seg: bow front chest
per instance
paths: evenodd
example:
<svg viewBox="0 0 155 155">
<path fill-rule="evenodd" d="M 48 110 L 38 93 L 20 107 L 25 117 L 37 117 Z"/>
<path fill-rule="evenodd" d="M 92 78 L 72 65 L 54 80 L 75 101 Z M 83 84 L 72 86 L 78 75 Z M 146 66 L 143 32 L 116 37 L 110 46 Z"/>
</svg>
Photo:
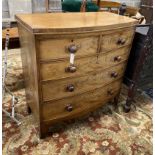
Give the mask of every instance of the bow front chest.
<svg viewBox="0 0 155 155">
<path fill-rule="evenodd" d="M 135 30 L 136 20 L 126 17 L 106 12 L 97 12 L 93 13 L 72 13 L 24 14 L 16 15 L 19 31 L 21 47 L 22 62 L 24 71 L 25 78 L 27 105 L 28 103 L 29 111 L 31 109 L 38 123 L 40 131 L 40 137 L 43 138 L 49 131 L 51 126 L 57 123 L 83 115 L 103 105 L 109 101 L 114 99 L 116 102 L 119 95 L 123 76 L 127 62 Z"/>
</svg>

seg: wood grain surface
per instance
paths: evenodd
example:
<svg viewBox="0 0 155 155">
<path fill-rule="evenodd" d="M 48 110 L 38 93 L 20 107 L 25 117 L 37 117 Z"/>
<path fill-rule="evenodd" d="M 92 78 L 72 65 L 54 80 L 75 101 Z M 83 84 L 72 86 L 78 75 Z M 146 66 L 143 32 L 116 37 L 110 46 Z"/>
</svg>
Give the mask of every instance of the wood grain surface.
<svg viewBox="0 0 155 155">
<path fill-rule="evenodd" d="M 114 82 L 109 85 L 103 87 L 83 94 L 72 97 L 67 98 L 51 102 L 45 103 L 43 106 L 43 120 L 46 121 L 51 121 L 56 119 L 59 120 L 60 118 L 67 117 L 67 116 L 70 117 L 74 116 L 79 115 L 84 112 L 84 113 L 88 112 L 92 108 L 94 109 L 105 104 L 105 100 L 107 103 L 107 100 L 112 98 L 117 94 L 119 89 L 121 85 L 121 80 L 117 80 L 119 81 Z M 74 109 L 70 112 L 66 110 L 66 106 L 70 104 L 73 108 Z M 113 91 L 113 94 L 111 95 L 108 94 L 109 89 Z"/>
<path fill-rule="evenodd" d="M 24 78 L 26 94 L 26 98 L 28 106 L 30 107 L 35 116 L 39 123 L 40 115 L 40 108 L 39 99 L 38 82 L 38 69 L 36 57 L 35 44 L 34 45 L 35 40 L 34 35 L 33 35 L 28 31 L 25 29 L 20 25 L 18 25 L 20 41 L 21 45 L 21 51 L 22 65 L 24 74 Z"/>
<path fill-rule="evenodd" d="M 20 14 L 16 15 L 16 19 L 32 32 L 37 34 L 41 33 L 64 32 L 88 31 L 99 30 L 101 31 L 115 28 L 124 27 L 129 27 L 137 24 L 138 22 L 135 20 L 131 18 L 107 12 L 87 12 L 83 13 L 58 13 L 54 14 L 52 13 L 48 13 L 24 14 Z"/>
<path fill-rule="evenodd" d="M 101 47 L 101 52 L 104 52 L 116 49 L 121 47 L 127 45 L 131 44 L 133 37 L 134 33 L 134 29 L 132 28 L 130 29 L 126 29 L 122 31 L 117 32 L 117 30 L 115 33 L 108 35 L 104 35 L 102 36 Z M 124 42 L 124 44 L 118 43 L 119 40 L 123 40 Z"/>
<path fill-rule="evenodd" d="M 106 68 L 111 67 L 118 64 L 123 61 L 127 60 L 129 53 L 130 46 L 128 46 L 110 52 L 101 54 L 98 57 L 96 53 L 96 55 L 79 59 L 76 59 L 75 57 L 75 63 L 77 70 L 76 72 L 72 73 L 65 72 L 65 68 L 69 66 L 70 65 L 69 60 L 70 59 L 63 61 L 58 61 L 51 63 L 45 63 L 41 64 L 40 68 L 41 80 L 44 81 L 60 79 L 72 77 L 83 76 L 84 74 L 88 74 L 89 72 L 106 69 Z M 114 61 L 114 58 L 117 56 L 121 56 L 121 61 L 119 62 Z"/>
<path fill-rule="evenodd" d="M 94 72 L 84 76 L 77 78 L 79 77 L 72 78 L 68 78 L 64 80 L 58 80 L 50 82 L 43 83 L 42 86 L 43 100 L 46 101 L 57 99 L 61 99 L 62 98 L 76 95 L 80 93 L 84 93 L 84 92 L 88 91 L 101 87 L 110 83 L 122 77 L 123 76 L 126 65 L 126 62 L 118 65 L 99 72 Z M 70 92 L 67 88 L 68 86 L 72 86 L 74 87 L 74 91 Z M 117 77 L 113 77 L 110 75 L 114 72 L 118 74 Z"/>
<path fill-rule="evenodd" d="M 122 79 L 130 51 L 131 46 L 137 21 L 130 18 L 110 13 L 103 12 L 91 13 L 69 13 L 27 14 L 15 15 L 18 23 L 22 55 L 22 61 L 24 70 L 26 90 L 26 96 L 28 107 L 30 107 L 35 116 L 39 126 L 39 132 L 41 139 L 46 136 L 50 126 L 54 123 L 58 123 L 65 120 L 75 118 L 94 110 L 111 100 L 115 99 L 115 104 L 118 100 Z M 74 66 L 71 66 L 70 61 L 70 54 L 67 47 L 74 44 L 77 48 L 75 55 Z M 72 67 L 72 73 L 65 69 L 68 67 Z M 72 86 L 69 90 L 68 85 Z"/>
<path fill-rule="evenodd" d="M 68 58 L 70 57 L 70 53 L 68 49 L 68 48 L 70 45 L 74 45 L 77 47 L 78 51 L 74 54 L 79 57 L 80 56 L 94 54 L 97 52 L 98 42 L 98 37 L 96 36 L 94 37 L 78 38 L 78 35 L 77 38 L 72 39 L 66 38 L 65 40 L 65 35 L 63 39 L 51 39 L 40 41 L 40 45 L 39 43 L 40 49 L 39 56 L 41 60 L 46 60 L 57 59 Z"/>
</svg>

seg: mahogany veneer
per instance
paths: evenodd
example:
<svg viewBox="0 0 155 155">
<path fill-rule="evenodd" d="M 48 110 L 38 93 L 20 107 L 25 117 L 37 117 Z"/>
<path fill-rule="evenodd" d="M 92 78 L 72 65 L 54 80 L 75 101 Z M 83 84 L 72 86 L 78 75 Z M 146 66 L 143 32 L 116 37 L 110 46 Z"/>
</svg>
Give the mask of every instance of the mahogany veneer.
<svg viewBox="0 0 155 155">
<path fill-rule="evenodd" d="M 116 105 L 119 94 L 123 77 L 131 46 L 137 21 L 127 17 L 105 12 L 97 12 L 95 13 L 66 13 L 44 14 L 24 14 L 16 15 L 19 31 L 21 46 L 22 59 L 25 77 L 27 103 L 29 111 L 31 109 L 39 125 L 40 133 L 41 138 L 45 137 L 48 132 L 51 125 L 66 120 L 74 118 L 87 113 L 101 106 L 109 101 L 114 99 Z M 75 59 L 73 64 L 70 63 L 70 57 L 71 53 L 75 55 Z"/>
</svg>

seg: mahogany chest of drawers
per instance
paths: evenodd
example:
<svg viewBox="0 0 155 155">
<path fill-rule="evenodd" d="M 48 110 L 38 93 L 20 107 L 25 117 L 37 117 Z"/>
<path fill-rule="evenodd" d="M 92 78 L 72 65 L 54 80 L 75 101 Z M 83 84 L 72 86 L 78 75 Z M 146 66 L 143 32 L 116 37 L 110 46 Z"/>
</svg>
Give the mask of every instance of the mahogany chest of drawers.
<svg viewBox="0 0 155 155">
<path fill-rule="evenodd" d="M 101 106 L 109 101 L 114 99 L 117 100 L 120 91 L 122 79 L 128 58 L 131 46 L 137 21 L 130 18 L 106 12 L 99 12 L 95 13 L 65 13 L 43 14 L 25 14 L 16 15 L 19 31 L 21 47 L 21 52 L 25 79 L 27 104 L 32 111 L 39 125 L 40 133 L 41 138 L 45 137 L 51 125 L 83 115 Z"/>
</svg>

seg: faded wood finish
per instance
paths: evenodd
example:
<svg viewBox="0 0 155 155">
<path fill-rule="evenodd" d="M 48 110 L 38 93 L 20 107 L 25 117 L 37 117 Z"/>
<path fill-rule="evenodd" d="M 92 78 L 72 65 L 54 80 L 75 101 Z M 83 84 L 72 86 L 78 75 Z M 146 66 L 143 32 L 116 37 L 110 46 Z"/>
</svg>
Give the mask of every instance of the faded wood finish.
<svg viewBox="0 0 155 155">
<path fill-rule="evenodd" d="M 63 13 L 50 14 L 46 13 L 42 14 L 43 13 L 37 14 L 22 14 L 16 15 L 16 19 L 24 25 L 32 32 L 36 34 L 44 33 L 69 33 L 74 32 L 78 33 L 96 31 L 102 31 L 112 29 L 116 29 L 124 27 L 131 27 L 137 24 L 137 21 L 133 19 L 128 17 L 120 16 L 119 15 L 107 12 L 88 12 L 84 13 L 67 13 L 63 14 Z"/>
<path fill-rule="evenodd" d="M 59 38 L 48 39 L 40 40 L 39 43 L 39 57 L 41 61 L 60 59 L 70 58 L 70 52 L 68 51 L 68 47 L 71 45 L 75 45 L 77 48 L 77 52 L 75 53 L 76 57 L 81 57 L 97 53 L 98 51 L 98 46 L 99 40 L 100 38 L 97 36 L 85 37 L 81 37 L 77 35 L 76 36 L 71 35 L 71 36 L 64 36 L 63 35 L 63 39 Z M 101 52 L 105 52 L 125 46 L 131 44 L 132 38 L 134 33 L 134 29 L 132 27 L 131 29 L 120 31 L 121 32 L 115 31 L 114 33 L 110 34 L 114 36 L 112 37 L 108 34 L 104 34 L 101 36 Z M 118 42 L 121 40 L 125 41 L 122 43 Z M 64 39 L 66 37 L 68 38 Z M 111 46 L 108 45 L 110 44 Z"/>
<path fill-rule="evenodd" d="M 135 20 L 122 16 L 117 15 L 110 13 L 101 13 L 74 13 L 36 14 L 17 15 L 16 18 L 18 23 L 22 55 L 22 59 L 25 78 L 27 102 L 29 108 L 34 114 L 39 125 L 39 131 L 41 139 L 47 135 L 47 134 L 51 125 L 70 119 L 78 117 L 87 113 L 101 106 L 107 102 L 114 99 L 115 103 L 117 103 L 118 98 L 121 86 L 121 83 L 132 42 L 134 33 L 134 28 L 137 22 Z M 75 52 L 75 56 L 74 65 L 71 65 L 69 60 L 70 52 Z M 71 48 L 71 45 L 76 45 Z"/>
<path fill-rule="evenodd" d="M 116 49 L 121 47 L 124 46 L 131 44 L 133 38 L 134 30 L 133 28 L 119 32 L 116 31 L 116 32 L 110 35 L 104 35 L 102 36 L 101 47 L 101 52 L 104 52 Z"/>
<path fill-rule="evenodd" d="M 68 38 L 67 39 L 73 40 L 79 38 L 87 38 L 98 37 L 104 35 L 112 35 L 112 34 L 117 32 L 118 33 L 130 31 L 132 31 L 132 29 L 134 33 L 135 29 L 135 25 L 132 26 L 128 27 L 121 27 L 118 29 L 119 28 L 113 29 L 109 29 L 105 31 L 91 31 L 88 33 L 89 32 L 77 33 L 79 32 L 65 33 L 67 34 L 61 33 L 62 34 L 58 33 L 55 33 L 54 35 L 50 33 L 46 33 L 46 35 L 41 34 L 39 33 L 34 35 L 37 35 L 37 38 L 35 38 L 39 41 L 54 39 L 56 40 Z"/>
<path fill-rule="evenodd" d="M 96 55 L 75 60 L 75 65 L 77 69 L 77 71 L 73 73 L 65 72 L 65 70 L 70 64 L 68 59 L 63 61 L 58 61 L 50 63 L 45 63 L 41 64 L 40 69 L 41 76 L 41 80 L 44 81 L 60 79 L 64 78 L 82 76 L 80 75 L 88 74 L 89 72 L 106 69 L 106 68 L 111 67 L 118 64 L 123 61 L 127 60 L 129 53 L 130 46 L 126 46 L 128 47 L 125 47 L 115 50 L 114 51 L 102 54 L 100 52 L 99 57 L 96 53 Z M 121 59 L 120 61 L 114 61 L 115 57 L 119 57 L 120 55 Z"/>
<path fill-rule="evenodd" d="M 64 80 L 57 80 L 53 82 L 47 82 L 43 83 L 42 87 L 43 99 L 45 101 L 53 100 L 62 98 L 76 95 L 80 93 L 84 93 L 84 92 L 98 88 L 110 83 L 113 81 L 117 80 L 123 76 L 126 65 L 125 66 L 126 62 L 110 68 L 109 68 L 101 72 L 100 71 L 98 72 L 96 71 L 87 75 L 83 76 L 78 78 L 79 77 L 71 78 L 73 79 L 68 78 Z M 116 77 L 112 77 L 113 73 L 117 73 Z M 73 89 L 68 89 L 71 88 Z"/>
<path fill-rule="evenodd" d="M 70 117 L 73 115 L 77 115 L 82 112 L 85 111 L 89 111 L 90 108 L 96 108 L 105 103 L 105 100 L 107 103 L 107 100 L 113 98 L 117 93 L 120 87 L 121 81 L 122 80 L 118 80 L 118 81 L 111 83 L 111 84 L 98 89 L 89 91 L 88 93 L 84 93 L 73 97 L 61 99 L 62 100 L 53 101 L 46 103 L 44 103 L 43 108 L 43 120 L 46 121 L 50 121 L 67 117 L 67 116 Z M 70 105 L 72 106 L 72 110 L 70 111 L 67 110 L 67 106 Z M 110 93 L 111 91 L 111 95 Z"/>
<path fill-rule="evenodd" d="M 85 55 L 95 54 L 97 52 L 98 42 L 98 37 L 85 37 L 87 38 L 83 38 L 69 39 L 70 38 L 63 39 L 52 39 L 44 40 L 40 41 L 39 48 L 40 46 L 40 50 L 39 54 L 40 60 L 47 60 L 56 59 L 69 58 L 70 56 L 70 51 L 69 53 L 68 48 L 70 45 L 74 45 L 77 46 L 77 52 L 75 53 L 77 57 Z M 65 38 L 65 36 L 63 37 Z"/>
<path fill-rule="evenodd" d="M 20 37 L 21 50 L 22 64 L 24 74 L 26 93 L 26 98 L 28 106 L 32 109 L 32 113 L 33 112 L 35 116 L 39 123 L 40 116 L 39 114 L 40 114 L 39 96 L 38 85 L 38 74 L 37 70 L 38 70 L 36 55 L 35 44 L 35 40 L 34 35 L 22 27 L 23 26 L 19 24 L 18 26 L 18 30 L 20 35 L 19 37 Z"/>
</svg>

